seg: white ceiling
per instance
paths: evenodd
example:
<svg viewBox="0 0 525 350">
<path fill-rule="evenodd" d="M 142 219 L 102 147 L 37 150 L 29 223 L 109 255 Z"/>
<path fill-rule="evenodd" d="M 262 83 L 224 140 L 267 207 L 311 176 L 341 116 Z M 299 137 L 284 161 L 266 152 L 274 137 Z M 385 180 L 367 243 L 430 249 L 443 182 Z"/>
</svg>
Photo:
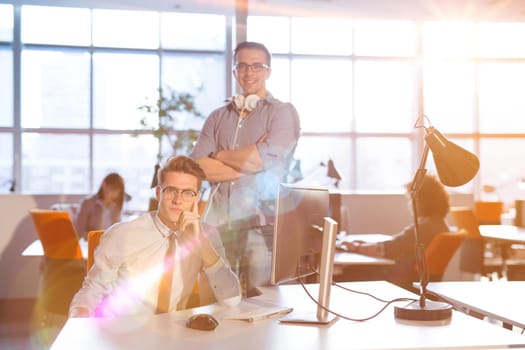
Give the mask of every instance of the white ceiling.
<svg viewBox="0 0 525 350">
<path fill-rule="evenodd" d="M 235 14 L 235 3 L 248 2 L 249 14 L 258 15 L 270 15 L 332 17 L 349 17 L 356 18 L 424 20 L 429 19 L 452 20 L 512 21 L 518 21 L 525 22 L 525 0 L 117 0 L 113 1 L 101 0 L 15 0 L 14 3 L 49 4 L 63 6 L 81 6 L 105 8 L 143 9 L 163 11 L 198 12 L 226 14 Z"/>
</svg>

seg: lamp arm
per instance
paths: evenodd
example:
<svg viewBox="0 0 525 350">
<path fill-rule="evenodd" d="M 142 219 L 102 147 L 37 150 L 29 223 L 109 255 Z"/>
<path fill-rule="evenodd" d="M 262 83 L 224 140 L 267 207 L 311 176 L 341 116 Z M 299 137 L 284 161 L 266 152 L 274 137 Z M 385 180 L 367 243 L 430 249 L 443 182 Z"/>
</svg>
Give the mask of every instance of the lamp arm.
<svg viewBox="0 0 525 350">
<path fill-rule="evenodd" d="M 417 203 L 418 193 L 423 183 L 424 178 L 427 172 L 425 167 L 429 151 L 429 145 L 425 142 L 423 153 L 417 170 L 411 183 L 410 193 L 411 199 L 414 229 L 416 252 L 416 262 L 418 271 L 420 292 L 420 299 L 419 301 L 420 307 L 424 308 L 426 304 L 426 289 L 428 282 L 428 270 L 424 245 L 420 241 L 420 233 L 418 215 L 418 207 Z"/>
</svg>

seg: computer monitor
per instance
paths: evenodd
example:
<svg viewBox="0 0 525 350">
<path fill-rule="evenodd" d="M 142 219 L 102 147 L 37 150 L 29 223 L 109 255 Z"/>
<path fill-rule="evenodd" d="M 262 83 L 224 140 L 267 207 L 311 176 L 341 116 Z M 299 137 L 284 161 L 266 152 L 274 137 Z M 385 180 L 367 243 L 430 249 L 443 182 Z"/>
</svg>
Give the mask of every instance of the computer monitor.
<svg viewBox="0 0 525 350">
<path fill-rule="evenodd" d="M 273 243 L 271 284 L 280 284 L 309 276 L 319 270 L 319 293 L 317 313 L 311 313 L 297 317 L 293 314 L 281 320 L 283 322 L 328 324 L 335 319 L 328 311 L 333 271 L 333 263 L 336 239 L 338 228 L 337 222 L 329 217 L 329 191 L 325 188 L 303 187 L 286 184 L 280 184 L 276 204 L 276 214 Z"/>
</svg>

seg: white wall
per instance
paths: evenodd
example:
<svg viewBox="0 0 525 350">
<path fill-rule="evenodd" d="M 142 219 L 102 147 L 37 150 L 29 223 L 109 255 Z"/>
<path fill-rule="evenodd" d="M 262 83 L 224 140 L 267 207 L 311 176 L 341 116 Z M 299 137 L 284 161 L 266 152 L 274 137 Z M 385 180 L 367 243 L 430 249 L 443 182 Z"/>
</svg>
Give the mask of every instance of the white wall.
<svg viewBox="0 0 525 350">
<path fill-rule="evenodd" d="M 37 294 L 40 276 L 40 257 L 25 257 L 21 255 L 25 248 L 37 238 L 29 213 L 30 208 L 47 208 L 56 203 L 77 203 L 86 195 L 31 195 L 7 194 L 0 196 L 1 227 L 0 234 L 0 299 L 21 298 L 34 298 Z"/>
<path fill-rule="evenodd" d="M 342 205 L 342 217 L 340 225 L 341 229 L 351 233 L 380 233 L 393 234 L 399 232 L 413 221 L 408 205 L 408 200 L 406 195 L 401 193 L 397 194 L 364 194 L 346 193 L 342 192 L 341 207 Z M 450 201 L 452 206 L 473 206 L 474 199 L 472 194 L 458 193 L 450 193 Z M 449 217 L 448 222 L 452 227 L 453 223 Z"/>
</svg>

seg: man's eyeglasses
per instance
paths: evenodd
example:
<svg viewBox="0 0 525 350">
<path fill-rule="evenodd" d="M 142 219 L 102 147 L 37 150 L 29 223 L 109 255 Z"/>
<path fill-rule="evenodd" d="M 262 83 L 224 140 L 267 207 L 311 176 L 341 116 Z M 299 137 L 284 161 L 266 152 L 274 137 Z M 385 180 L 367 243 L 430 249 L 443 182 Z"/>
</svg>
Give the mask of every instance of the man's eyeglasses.
<svg viewBox="0 0 525 350">
<path fill-rule="evenodd" d="M 262 63 L 254 63 L 250 65 L 245 63 L 238 63 L 234 65 L 234 69 L 238 72 L 244 73 L 248 71 L 249 68 L 251 71 L 256 73 L 269 69 L 269 65 Z"/>
<path fill-rule="evenodd" d="M 189 189 L 177 189 L 176 187 L 170 186 L 163 187 L 159 186 L 163 195 L 164 200 L 170 200 L 170 201 L 176 198 L 176 196 L 180 195 L 183 201 L 190 201 L 194 198 L 195 198 L 197 194 L 198 193 L 193 190 Z"/>
</svg>

